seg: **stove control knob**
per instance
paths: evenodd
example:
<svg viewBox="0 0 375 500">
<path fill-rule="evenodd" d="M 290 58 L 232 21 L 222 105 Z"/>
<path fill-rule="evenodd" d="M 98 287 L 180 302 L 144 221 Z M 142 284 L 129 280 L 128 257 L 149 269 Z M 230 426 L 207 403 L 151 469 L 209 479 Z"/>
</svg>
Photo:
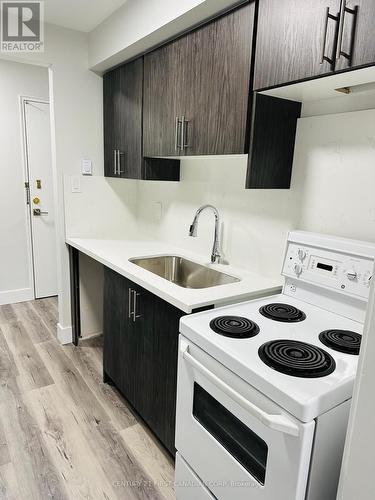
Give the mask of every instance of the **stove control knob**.
<svg viewBox="0 0 375 500">
<path fill-rule="evenodd" d="M 358 276 L 356 271 L 354 270 L 350 270 L 346 272 L 346 275 L 349 280 L 352 281 L 356 280 Z"/>
<path fill-rule="evenodd" d="M 298 251 L 298 255 L 299 259 L 303 262 L 306 257 L 306 251 L 302 249 L 299 249 Z"/>
<path fill-rule="evenodd" d="M 302 271 L 303 270 L 301 265 L 299 264 L 295 264 L 294 269 L 295 274 L 298 276 L 300 276 L 301 275 Z"/>
</svg>

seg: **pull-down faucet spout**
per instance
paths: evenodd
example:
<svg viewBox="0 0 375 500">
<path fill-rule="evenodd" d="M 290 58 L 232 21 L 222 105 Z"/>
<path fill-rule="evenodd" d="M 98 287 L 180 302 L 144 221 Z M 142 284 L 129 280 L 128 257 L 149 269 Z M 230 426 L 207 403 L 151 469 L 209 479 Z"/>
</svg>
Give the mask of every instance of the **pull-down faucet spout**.
<svg viewBox="0 0 375 500">
<path fill-rule="evenodd" d="M 197 210 L 192 223 L 189 230 L 189 236 L 197 237 L 198 220 L 201 213 L 203 211 L 206 209 L 209 209 L 213 211 L 215 218 L 215 222 L 214 239 L 212 251 L 211 256 L 211 263 L 218 263 L 220 259 L 221 255 L 219 247 L 220 245 L 220 218 L 218 210 L 212 205 L 208 204 L 202 206 Z"/>
</svg>

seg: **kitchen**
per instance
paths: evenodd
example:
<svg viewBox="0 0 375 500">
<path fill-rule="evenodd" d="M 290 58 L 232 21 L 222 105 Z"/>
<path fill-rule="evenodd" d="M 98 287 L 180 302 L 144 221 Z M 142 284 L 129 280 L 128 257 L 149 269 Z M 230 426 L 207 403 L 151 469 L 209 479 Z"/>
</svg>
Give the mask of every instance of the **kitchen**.
<svg viewBox="0 0 375 500">
<path fill-rule="evenodd" d="M 374 220 L 373 186 L 375 77 L 370 2 L 330 2 L 330 7 L 309 1 L 191 2 L 176 6 L 169 2 L 155 2 L 153 6 L 127 1 L 93 29 L 69 30 L 46 1 L 45 53 L 2 57 L 4 65 L 25 63 L 48 66 L 49 94 L 52 105 L 52 160 L 55 171 L 58 295 L 57 347 L 73 361 L 73 368 L 51 342 L 39 342 L 34 350 L 46 366 L 51 379 L 70 385 L 69 370 L 88 370 L 81 352 L 95 353 L 95 374 L 88 385 L 103 406 L 111 403 L 126 414 L 127 426 L 121 431 L 122 461 L 126 452 L 152 477 L 153 490 L 113 487 L 120 482 L 137 482 L 137 472 L 115 474 L 100 460 L 100 477 L 106 477 L 108 497 L 154 497 L 172 494 L 179 498 L 337 498 L 354 498 L 371 498 L 371 490 L 353 465 L 355 451 L 370 412 L 360 413 L 360 385 L 357 378 L 356 407 L 348 417 L 358 359 L 362 371 L 371 352 L 371 315 L 366 316 L 374 254 Z M 262 360 L 257 350 L 274 337 L 309 342 L 332 363 L 324 375 L 316 377 L 282 374 Z M 333 327 L 356 334 L 344 341 L 358 343 L 363 332 L 368 346 L 359 354 L 339 351 L 310 335 L 311 320 L 317 335 Z M 228 305 L 233 328 L 250 324 L 256 335 L 236 341 L 201 325 L 225 314 L 219 307 Z M 275 335 L 259 308 L 272 303 L 292 305 L 299 320 L 276 319 Z M 195 414 L 200 402 L 213 410 L 217 427 L 224 426 L 221 416 L 234 423 L 221 438 Z M 1 315 L 5 338 L 20 372 L 22 358 L 6 310 Z M 25 400 L 40 422 L 49 383 L 41 381 L 40 395 Z M 72 397 L 82 426 L 87 409 L 82 385 Z M 146 433 L 154 464 L 131 433 L 134 426 Z M 67 480 L 67 497 L 79 498 L 83 491 Z M 59 459 L 51 453 L 57 479 L 63 473 Z M 338 428 L 331 446 L 318 445 Z M 349 431 L 340 480 L 341 462 L 349 417 Z M 171 488 L 159 486 L 167 469 Z M 9 311 L 22 309 L 22 301 L 15 300 Z M 336 425 L 325 424 L 337 409 Z M 211 373 L 210 382 L 202 382 L 202 371 Z M 232 447 L 236 441 L 243 444 L 241 453 Z M 242 350 L 253 362 L 241 362 Z M 104 494 L 90 491 L 91 498 L 102 498 Z M 17 453 L 5 438 L 11 456 Z M 242 488 L 228 486 L 228 482 L 244 484 Z M 189 388 L 202 387 L 194 397 Z M 48 442 L 48 433 L 42 432 L 40 440 Z M 72 396 L 64 392 L 68 409 Z M 10 420 L 4 406 L 1 418 Z"/>
</svg>

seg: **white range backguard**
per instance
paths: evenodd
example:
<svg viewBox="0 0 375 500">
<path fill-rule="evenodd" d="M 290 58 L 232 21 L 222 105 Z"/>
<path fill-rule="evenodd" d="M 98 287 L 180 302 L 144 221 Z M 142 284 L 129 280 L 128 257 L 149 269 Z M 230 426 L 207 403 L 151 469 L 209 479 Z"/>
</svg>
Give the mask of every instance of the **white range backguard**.
<svg viewBox="0 0 375 500">
<path fill-rule="evenodd" d="M 221 500 L 335 500 L 350 404 L 358 357 L 323 345 L 319 338 L 320 333 L 329 329 L 349 330 L 362 334 L 375 253 L 375 245 L 361 242 L 296 231 L 288 235 L 282 273 L 286 280 L 282 294 L 194 314 L 181 319 L 180 326 L 176 428 L 176 492 L 178 500 L 217 498 Z M 262 344 L 281 339 L 307 343 L 324 350 L 334 360 L 334 370 L 324 376 L 310 378 L 282 373 L 265 364 L 258 353 Z M 251 338 L 232 338 L 218 334 L 209 326 L 212 319 L 226 315 L 244 317 L 256 323 L 260 332 Z M 287 304 L 303 311 L 305 319 L 293 323 L 273 321 L 261 314 L 260 307 L 271 303 Z"/>
</svg>

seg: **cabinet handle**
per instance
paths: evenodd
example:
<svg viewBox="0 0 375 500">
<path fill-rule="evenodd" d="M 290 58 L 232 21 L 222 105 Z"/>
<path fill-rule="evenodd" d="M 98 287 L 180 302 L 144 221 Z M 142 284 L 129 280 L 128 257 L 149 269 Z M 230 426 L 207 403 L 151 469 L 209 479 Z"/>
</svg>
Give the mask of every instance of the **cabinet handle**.
<svg viewBox="0 0 375 500">
<path fill-rule="evenodd" d="M 113 171 L 114 175 L 117 175 L 117 150 L 113 150 L 114 156 L 113 161 L 114 159 L 114 169 Z"/>
<path fill-rule="evenodd" d="M 129 320 L 131 318 L 133 313 L 132 310 L 132 295 L 133 291 L 130 287 L 128 290 L 128 316 Z"/>
<path fill-rule="evenodd" d="M 141 295 L 134 290 L 133 291 L 133 309 L 132 313 L 133 317 L 133 322 L 135 322 L 137 318 L 139 318 L 142 316 L 139 314 L 137 314 L 137 297 Z"/>
<path fill-rule="evenodd" d="M 125 153 L 120 151 L 121 150 L 117 150 L 117 174 L 119 175 L 125 171 L 121 170 L 121 156 L 124 156 Z"/>
<path fill-rule="evenodd" d="M 186 120 L 185 116 L 182 116 L 181 123 L 181 150 L 183 150 L 188 147 L 187 136 L 187 125 L 189 122 L 190 121 Z"/>
<path fill-rule="evenodd" d="M 348 8 L 346 4 L 346 0 L 342 0 L 340 12 L 340 20 L 338 36 L 336 55 L 336 60 L 339 60 L 341 56 L 345 57 L 350 63 L 351 62 L 354 45 L 356 28 L 358 13 L 358 5 L 352 9 Z M 352 27 L 349 53 L 344 52 L 342 49 L 343 37 L 345 18 L 346 13 L 353 15 L 353 23 Z"/>
<path fill-rule="evenodd" d="M 176 116 L 175 119 L 175 151 L 181 150 L 182 148 L 182 146 L 180 141 L 181 135 L 181 131 L 182 121 L 180 120 L 178 116 Z"/>
<path fill-rule="evenodd" d="M 320 64 L 323 64 L 324 62 L 325 61 L 329 63 L 333 70 L 334 64 L 334 60 L 331 58 L 325 55 L 327 38 L 328 23 L 330 18 L 336 22 L 340 22 L 340 15 L 334 16 L 334 15 L 330 13 L 330 10 L 328 6 L 326 9 L 326 10 L 323 33 L 322 47 Z"/>
</svg>

